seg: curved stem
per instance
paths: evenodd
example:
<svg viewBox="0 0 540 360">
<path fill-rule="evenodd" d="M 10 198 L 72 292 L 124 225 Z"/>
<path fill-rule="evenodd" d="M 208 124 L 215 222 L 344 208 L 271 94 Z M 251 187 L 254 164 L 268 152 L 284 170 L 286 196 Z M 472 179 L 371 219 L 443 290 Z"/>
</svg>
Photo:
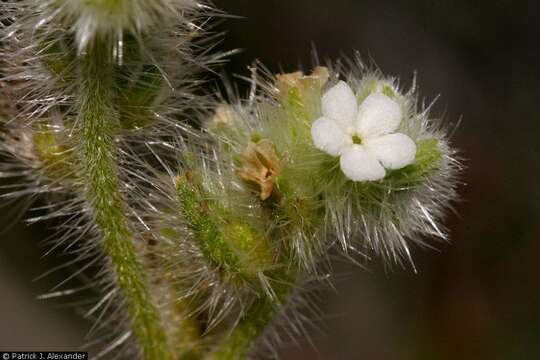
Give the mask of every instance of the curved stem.
<svg viewBox="0 0 540 360">
<path fill-rule="evenodd" d="M 147 286 L 147 281 L 133 245 L 133 235 L 130 231 L 125 214 L 125 206 L 120 190 L 120 182 L 117 165 L 115 136 L 120 125 L 113 102 L 114 94 L 114 85 L 113 81 L 114 67 L 108 55 L 107 43 L 95 41 L 81 59 L 79 73 L 80 94 L 79 113 L 80 130 L 79 149 L 81 160 L 81 178 L 84 184 L 85 196 L 92 210 L 93 217 L 101 232 L 103 248 L 110 261 L 118 287 L 121 289 L 131 321 L 132 330 L 141 348 L 145 360 L 166 360 L 172 357 L 167 347 L 166 335 L 160 324 L 159 316 L 152 302 Z"/>
<path fill-rule="evenodd" d="M 285 303 L 295 288 L 297 275 L 290 271 L 283 271 L 279 279 L 280 284 L 274 288 L 276 295 L 276 299 L 264 298 L 260 298 L 253 304 L 245 315 L 231 333 L 227 335 L 207 359 L 210 360 L 239 360 L 247 358 L 256 343 L 268 326 L 276 317 L 283 308 L 283 303 Z"/>
</svg>

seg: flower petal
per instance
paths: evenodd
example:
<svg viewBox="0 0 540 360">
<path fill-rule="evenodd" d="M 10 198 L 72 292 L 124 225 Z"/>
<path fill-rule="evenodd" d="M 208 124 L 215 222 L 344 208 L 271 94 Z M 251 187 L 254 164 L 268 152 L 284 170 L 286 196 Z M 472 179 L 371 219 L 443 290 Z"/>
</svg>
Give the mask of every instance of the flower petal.
<svg viewBox="0 0 540 360">
<path fill-rule="evenodd" d="M 322 111 L 323 115 L 338 122 L 340 126 L 342 126 L 344 130 L 351 133 L 354 131 L 353 124 L 356 118 L 358 109 L 358 103 L 355 95 L 349 85 L 343 81 L 341 81 L 326 92 L 322 98 Z"/>
<path fill-rule="evenodd" d="M 324 117 L 322 117 L 313 123 L 311 129 L 311 133 L 314 145 L 319 149 L 331 155 L 336 156 L 340 155 L 341 151 L 352 144 L 352 138 L 346 134 L 343 130 L 334 120 Z"/>
<path fill-rule="evenodd" d="M 402 119 L 402 113 L 400 105 L 398 103 L 382 93 L 375 93 L 368 96 L 361 104 L 359 108 L 356 126 L 358 132 L 362 137 L 367 138 L 391 133 L 397 129 Z"/>
<path fill-rule="evenodd" d="M 353 145 L 344 151 L 340 159 L 340 163 L 341 169 L 348 179 L 355 181 L 373 181 L 381 179 L 385 177 L 385 170 L 376 158 L 367 152 L 363 146 L 359 145 Z"/>
<path fill-rule="evenodd" d="M 366 151 L 379 160 L 386 169 L 399 169 L 411 164 L 415 159 L 417 148 L 415 142 L 408 136 L 400 133 L 396 133 L 368 139 L 364 144 Z"/>
</svg>

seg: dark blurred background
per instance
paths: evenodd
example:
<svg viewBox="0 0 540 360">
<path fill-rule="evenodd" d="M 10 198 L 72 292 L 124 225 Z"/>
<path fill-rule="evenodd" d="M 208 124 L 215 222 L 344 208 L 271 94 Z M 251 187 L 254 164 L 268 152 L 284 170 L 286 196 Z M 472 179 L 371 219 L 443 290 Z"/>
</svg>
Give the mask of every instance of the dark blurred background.
<svg viewBox="0 0 540 360">
<path fill-rule="evenodd" d="M 336 59 L 358 49 L 367 62 L 374 61 L 386 74 L 399 76 L 407 85 L 416 69 L 421 93 L 429 101 L 441 95 L 432 112 L 453 123 L 464 118 L 454 137 L 454 145 L 460 149 L 468 167 L 463 176 L 465 184 L 460 190 L 462 201 L 456 204 L 458 215 L 449 215 L 447 223 L 451 236 L 451 244 L 441 244 L 438 251 L 414 250 L 418 275 L 408 268 L 386 271 L 378 259 L 371 262 L 367 270 L 344 264 L 336 264 L 336 291 L 324 293 L 320 303 L 324 316 L 314 321 L 325 333 L 313 332 L 312 345 L 305 339 L 297 339 L 298 344 L 284 347 L 280 353 L 284 359 L 382 359 L 540 359 L 540 160 L 540 46 L 540 6 L 531 1 L 480 1 L 272 0 L 214 0 L 217 6 L 226 12 L 246 18 L 226 20 L 217 27 L 228 32 L 220 49 L 243 48 L 244 52 L 233 57 L 226 67 L 227 72 L 246 75 L 252 60 L 259 59 L 274 72 L 295 70 L 300 63 L 308 67 L 312 63 L 311 50 L 314 43 L 321 59 Z M 70 309 L 55 302 L 35 300 L 37 295 L 46 291 L 66 275 L 60 273 L 36 282 L 31 280 L 62 261 L 55 257 L 40 257 L 46 250 L 37 246 L 47 233 L 43 223 L 30 227 L 18 222 L 0 235 L 0 349 L 75 349 L 89 326 Z"/>
</svg>

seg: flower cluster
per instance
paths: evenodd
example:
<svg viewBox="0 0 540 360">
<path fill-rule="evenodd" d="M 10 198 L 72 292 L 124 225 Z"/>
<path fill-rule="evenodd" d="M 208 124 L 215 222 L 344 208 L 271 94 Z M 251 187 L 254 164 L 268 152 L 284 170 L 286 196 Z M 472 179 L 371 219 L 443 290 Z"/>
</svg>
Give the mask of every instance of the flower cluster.
<svg viewBox="0 0 540 360">
<path fill-rule="evenodd" d="M 428 110 L 420 107 L 414 90 L 402 91 L 395 79 L 382 76 L 379 71 L 369 71 L 360 63 L 340 73 L 330 68 L 318 67 L 309 76 L 299 72 L 278 75 L 261 82 L 260 77 L 254 78 L 254 87 L 261 89 L 253 101 L 220 108 L 209 129 L 210 133 L 222 146 L 218 152 L 220 161 L 238 168 L 237 173 L 264 202 L 279 201 L 280 214 L 269 228 L 287 228 L 292 256 L 300 261 L 306 269 L 312 268 L 327 247 L 337 239 L 345 251 L 360 248 L 372 250 L 390 263 L 407 259 L 412 262 L 410 245 L 424 243 L 423 235 L 431 235 L 446 238 L 440 222 L 450 201 L 455 197 L 456 177 L 461 167 L 439 120 L 430 118 Z M 252 152 L 257 148 L 264 149 L 263 153 Z M 272 167 L 266 154 L 272 154 Z"/>
</svg>

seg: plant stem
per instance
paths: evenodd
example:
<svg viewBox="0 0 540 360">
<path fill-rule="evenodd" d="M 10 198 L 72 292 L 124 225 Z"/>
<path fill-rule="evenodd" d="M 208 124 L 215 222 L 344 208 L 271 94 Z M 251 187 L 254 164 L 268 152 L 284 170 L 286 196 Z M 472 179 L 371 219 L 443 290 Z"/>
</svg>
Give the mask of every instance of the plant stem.
<svg viewBox="0 0 540 360">
<path fill-rule="evenodd" d="M 210 360 L 238 360 L 247 358 L 254 345 L 264 332 L 267 327 L 281 310 L 283 308 L 283 304 L 291 294 L 294 288 L 296 280 L 296 275 L 290 271 L 286 272 L 281 272 L 280 284 L 273 289 L 276 291 L 277 300 L 264 297 L 257 299 L 232 332 L 225 336 L 223 340 L 214 351 L 207 359 Z"/>
<path fill-rule="evenodd" d="M 103 248 L 111 264 L 118 287 L 121 289 L 131 321 L 131 328 L 140 346 L 144 360 L 166 360 L 172 358 L 167 346 L 167 340 L 156 309 L 152 303 L 147 286 L 147 280 L 134 248 L 134 238 L 128 226 L 125 214 L 125 205 L 121 194 L 117 163 L 116 133 L 120 126 L 118 116 L 113 102 L 114 96 L 114 65 L 109 57 L 108 42 L 95 40 L 88 48 L 88 52 L 80 59 L 79 79 L 80 89 L 79 120 L 80 126 L 79 153 L 81 157 L 81 178 L 84 184 L 85 197 L 91 207 L 94 220 L 101 232 Z"/>
</svg>

